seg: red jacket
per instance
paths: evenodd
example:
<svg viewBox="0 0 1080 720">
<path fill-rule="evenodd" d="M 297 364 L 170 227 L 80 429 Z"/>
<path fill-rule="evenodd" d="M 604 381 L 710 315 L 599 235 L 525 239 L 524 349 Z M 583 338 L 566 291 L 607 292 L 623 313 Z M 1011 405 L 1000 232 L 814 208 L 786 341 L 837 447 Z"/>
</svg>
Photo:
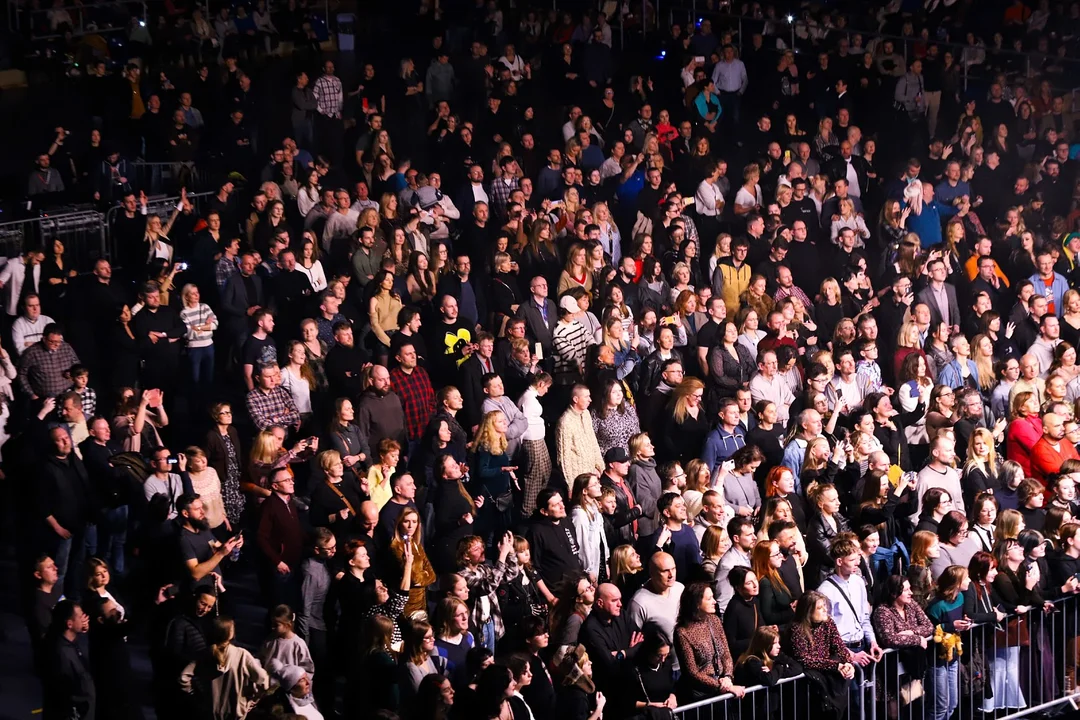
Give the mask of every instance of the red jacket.
<svg viewBox="0 0 1080 720">
<path fill-rule="evenodd" d="M 1019 418 L 1011 422 L 1007 429 L 1007 438 L 1006 455 L 1007 459 L 1017 462 L 1023 469 L 1026 477 L 1032 477 L 1031 458 L 1031 453 L 1035 445 L 1042 436 L 1042 419 L 1036 416 Z"/>
</svg>

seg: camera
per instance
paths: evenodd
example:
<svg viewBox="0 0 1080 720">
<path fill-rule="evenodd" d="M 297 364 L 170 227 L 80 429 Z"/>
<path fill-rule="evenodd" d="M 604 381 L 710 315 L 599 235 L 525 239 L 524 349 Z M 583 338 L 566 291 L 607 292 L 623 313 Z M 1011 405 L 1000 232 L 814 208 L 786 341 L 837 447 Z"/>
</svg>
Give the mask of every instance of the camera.
<svg viewBox="0 0 1080 720">
<path fill-rule="evenodd" d="M 177 263 L 176 268 L 177 266 L 178 271 L 186 271 L 190 265 L 186 262 L 179 262 L 181 263 Z"/>
</svg>

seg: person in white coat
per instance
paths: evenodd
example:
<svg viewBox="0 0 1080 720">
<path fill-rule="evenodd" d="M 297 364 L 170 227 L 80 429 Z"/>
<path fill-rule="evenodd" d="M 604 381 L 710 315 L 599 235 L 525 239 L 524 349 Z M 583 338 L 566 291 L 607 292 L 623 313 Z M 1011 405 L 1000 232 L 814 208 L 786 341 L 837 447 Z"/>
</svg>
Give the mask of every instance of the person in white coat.
<svg viewBox="0 0 1080 720">
<path fill-rule="evenodd" d="M 40 291 L 41 271 L 41 263 L 44 259 L 44 251 L 32 249 L 24 252 L 20 257 L 9 260 L 0 271 L 0 288 L 3 292 L 3 304 L 5 312 L 13 318 L 18 314 L 21 298 L 26 294 L 32 293 L 36 294 Z M 30 285 L 24 294 L 28 271 L 31 277 Z"/>
</svg>

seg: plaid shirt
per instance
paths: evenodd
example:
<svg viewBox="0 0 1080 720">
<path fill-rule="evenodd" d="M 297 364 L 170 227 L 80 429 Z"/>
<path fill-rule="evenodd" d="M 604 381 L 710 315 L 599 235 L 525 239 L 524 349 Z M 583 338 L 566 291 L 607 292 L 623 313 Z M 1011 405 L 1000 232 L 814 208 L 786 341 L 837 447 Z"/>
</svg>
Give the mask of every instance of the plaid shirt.
<svg viewBox="0 0 1080 720">
<path fill-rule="evenodd" d="M 456 572 L 466 581 L 469 591 L 470 629 L 476 637 L 481 637 L 480 629 L 488 619 L 493 620 L 496 639 L 502 638 L 505 630 L 497 595 L 497 589 L 503 583 L 515 579 L 521 570 L 514 553 L 509 553 L 506 563 L 495 562 L 494 565 L 482 563 L 473 568 L 463 567 Z"/>
<path fill-rule="evenodd" d="M 803 304 L 805 308 L 809 310 L 813 304 L 803 290 L 795 285 L 789 288 L 778 287 L 774 294 L 773 299 L 777 303 L 788 297 L 793 296 L 797 297 Z"/>
<path fill-rule="evenodd" d="M 425 368 L 417 367 L 410 373 L 406 373 L 399 367 L 391 370 L 390 375 L 393 391 L 399 396 L 404 410 L 407 434 L 410 440 L 420 440 L 434 411 L 434 391 Z"/>
<path fill-rule="evenodd" d="M 215 268 L 215 277 L 217 286 L 219 291 L 223 290 L 230 276 L 239 272 L 239 268 L 235 258 L 231 259 L 224 255 L 219 260 Z"/>
<path fill-rule="evenodd" d="M 43 398 L 55 397 L 70 387 L 70 381 L 64 375 L 72 366 L 79 363 L 79 358 L 68 343 L 63 342 L 55 352 L 48 351 L 42 341 L 28 348 L 20 360 L 18 375 L 19 386 L 26 394 Z"/>
<path fill-rule="evenodd" d="M 93 388 L 87 387 L 80 391 L 77 390 L 72 386 L 71 390 L 73 390 L 79 394 L 81 398 L 82 412 L 88 418 L 93 418 L 96 411 L 97 394 Z"/>
<path fill-rule="evenodd" d="M 505 176 L 502 178 L 495 178 L 492 183 L 489 196 L 492 202 L 492 208 L 498 217 L 502 217 L 506 215 L 506 209 L 511 194 L 520 187 L 519 179 L 515 177 L 510 178 L 511 182 L 507 184 Z"/>
<path fill-rule="evenodd" d="M 334 76 L 323 74 L 314 84 L 313 91 L 317 104 L 317 111 L 324 116 L 339 118 L 341 114 L 343 100 L 342 85 L 340 79 Z"/>
<path fill-rule="evenodd" d="M 275 425 L 279 425 L 286 428 L 299 426 L 300 422 L 300 415 L 289 392 L 280 386 L 272 389 L 268 392 L 263 392 L 258 386 L 247 394 L 247 408 L 252 419 L 258 429 L 263 430 Z"/>
</svg>

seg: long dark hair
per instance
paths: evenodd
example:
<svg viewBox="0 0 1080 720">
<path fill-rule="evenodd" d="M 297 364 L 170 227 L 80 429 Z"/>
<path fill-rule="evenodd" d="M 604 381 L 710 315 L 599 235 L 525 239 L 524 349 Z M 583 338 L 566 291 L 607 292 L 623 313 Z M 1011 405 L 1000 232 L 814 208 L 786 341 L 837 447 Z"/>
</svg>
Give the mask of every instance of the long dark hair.
<svg viewBox="0 0 1080 720">
<path fill-rule="evenodd" d="M 694 582 L 685 588 L 680 600 L 678 618 L 677 622 L 678 626 L 685 626 L 692 623 L 701 621 L 705 619 L 706 613 L 700 608 L 706 590 L 711 590 L 710 583 Z"/>
</svg>

